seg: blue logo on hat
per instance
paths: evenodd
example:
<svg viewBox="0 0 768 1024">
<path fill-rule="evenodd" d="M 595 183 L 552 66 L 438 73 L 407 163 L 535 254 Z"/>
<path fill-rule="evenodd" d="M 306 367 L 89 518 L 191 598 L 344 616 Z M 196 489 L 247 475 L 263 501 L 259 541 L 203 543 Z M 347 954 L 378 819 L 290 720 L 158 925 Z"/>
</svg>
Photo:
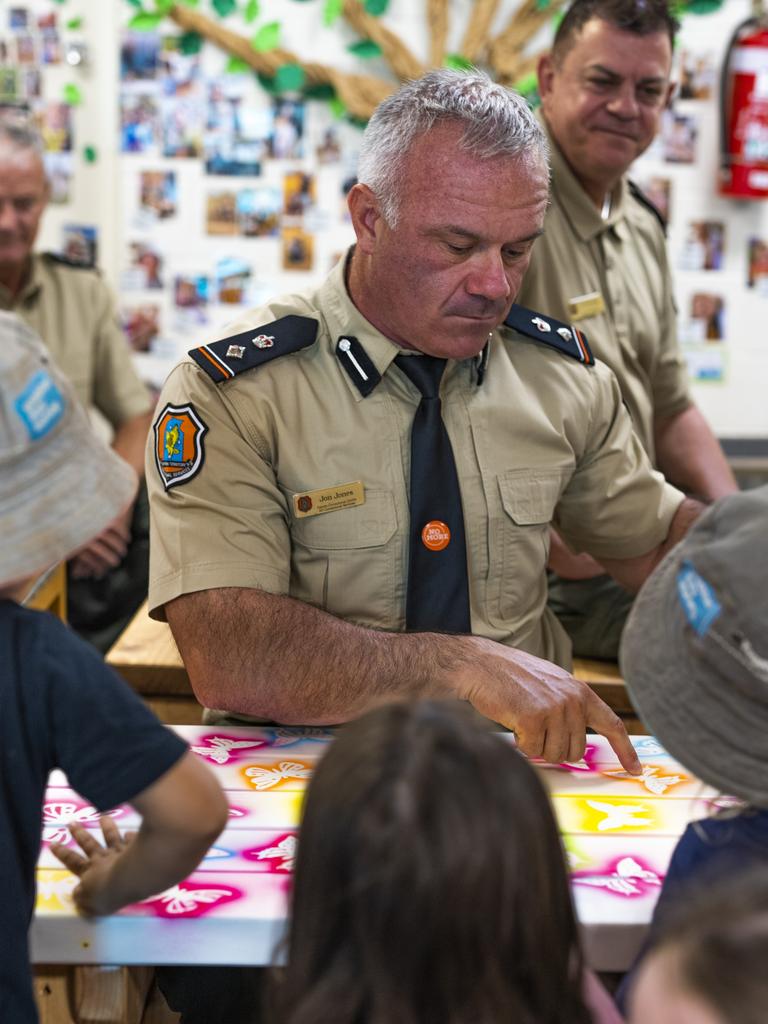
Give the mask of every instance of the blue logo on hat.
<svg viewBox="0 0 768 1024">
<path fill-rule="evenodd" d="M 677 587 L 679 600 L 687 620 L 699 636 L 704 636 L 713 622 L 719 617 L 722 609 L 713 589 L 710 585 L 696 570 L 689 562 L 684 562 L 678 573 L 677 580 Z"/>
<path fill-rule="evenodd" d="M 31 440 L 38 440 L 50 432 L 60 420 L 65 408 L 65 399 L 46 370 L 38 370 L 14 401 L 14 408 L 26 427 Z"/>
</svg>

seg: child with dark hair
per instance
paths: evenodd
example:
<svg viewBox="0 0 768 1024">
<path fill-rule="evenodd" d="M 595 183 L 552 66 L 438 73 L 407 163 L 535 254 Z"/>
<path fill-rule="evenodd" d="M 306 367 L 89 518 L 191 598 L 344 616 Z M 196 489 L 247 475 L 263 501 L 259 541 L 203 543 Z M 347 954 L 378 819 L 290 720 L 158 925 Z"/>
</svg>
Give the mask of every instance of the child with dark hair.
<svg viewBox="0 0 768 1024">
<path fill-rule="evenodd" d="M 104 663 L 96 651 L 53 616 L 22 606 L 38 580 L 116 520 L 134 498 L 137 482 L 133 469 L 96 437 L 67 380 L 50 361 L 38 337 L 14 315 L 0 311 L 0 520 L 4 529 L 0 549 L 0 886 L 4 895 L 0 931 L 0 1020 L 5 1024 L 33 1024 L 37 1020 L 28 961 L 27 933 L 35 902 L 35 873 L 41 838 L 41 809 L 50 770 L 63 768 L 71 786 L 102 811 L 129 801 L 144 818 L 134 836 L 122 836 L 111 818 L 101 818 L 105 847 L 86 828 L 70 828 L 83 853 L 60 843 L 50 848 L 79 879 L 72 898 L 85 915 L 108 914 L 179 882 L 195 868 L 228 819 L 225 797 L 213 775 Z"/>
<path fill-rule="evenodd" d="M 607 995 L 590 976 L 592 1008 L 585 993 L 583 961 L 559 835 L 547 795 L 537 775 L 508 738 L 494 732 L 460 703 L 432 702 L 396 703 L 376 710 L 341 730 L 310 781 L 300 834 L 286 968 L 278 975 L 273 994 L 278 1024 L 433 1024 L 578 1024 L 619 1019 Z"/>
<path fill-rule="evenodd" d="M 762 868 L 721 880 L 713 887 L 701 890 L 692 900 L 677 905 L 652 951 L 641 966 L 630 997 L 630 1024 L 764 1024 L 768 1010 L 768 974 L 765 969 L 768 958 L 768 870 Z"/>
</svg>

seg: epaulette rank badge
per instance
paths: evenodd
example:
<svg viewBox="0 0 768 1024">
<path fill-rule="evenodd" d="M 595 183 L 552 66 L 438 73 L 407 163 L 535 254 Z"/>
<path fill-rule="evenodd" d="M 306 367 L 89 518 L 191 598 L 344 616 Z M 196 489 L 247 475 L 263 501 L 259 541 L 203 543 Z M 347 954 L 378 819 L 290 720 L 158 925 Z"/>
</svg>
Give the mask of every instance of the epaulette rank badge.
<svg viewBox="0 0 768 1024">
<path fill-rule="evenodd" d="M 540 343 L 556 349 L 588 366 L 594 365 L 595 359 L 590 349 L 585 334 L 573 325 L 565 323 L 515 304 L 504 322 L 505 325 Z"/>
<path fill-rule="evenodd" d="M 191 350 L 188 355 L 217 383 L 222 383 L 233 378 L 243 372 L 255 368 L 283 355 L 297 352 L 312 345 L 315 341 L 318 329 L 318 320 L 298 315 L 288 315 L 270 323 Z"/>
</svg>

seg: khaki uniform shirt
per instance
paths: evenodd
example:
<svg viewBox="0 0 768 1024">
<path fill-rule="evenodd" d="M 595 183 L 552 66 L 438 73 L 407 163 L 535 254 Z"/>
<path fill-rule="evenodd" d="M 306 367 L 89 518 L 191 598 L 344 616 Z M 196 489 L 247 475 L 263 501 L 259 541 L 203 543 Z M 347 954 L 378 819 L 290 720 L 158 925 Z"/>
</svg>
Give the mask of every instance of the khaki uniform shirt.
<svg viewBox="0 0 768 1024">
<path fill-rule="evenodd" d="M 401 350 L 366 321 L 348 297 L 342 262 L 316 292 L 283 297 L 232 325 L 232 333 L 254 330 L 290 313 L 310 317 L 320 324 L 315 344 L 217 384 L 189 358 L 179 364 L 168 377 L 157 408 L 191 406 L 205 427 L 202 462 L 194 477 L 165 490 L 150 441 L 146 472 L 151 504 L 150 611 L 161 619 L 163 604 L 184 593 L 227 586 L 256 588 L 301 599 L 354 623 L 396 631 L 404 630 L 408 555 L 410 431 L 420 394 L 392 362 Z M 569 665 L 569 640 L 545 605 L 549 526 L 553 521 L 574 548 L 609 558 L 641 555 L 663 541 L 682 496 L 653 471 L 633 431 L 612 373 L 604 366 L 588 367 L 506 328 L 493 333 L 485 381 L 478 386 L 476 360 L 448 361 L 442 384 L 443 415 L 455 455 L 463 502 L 473 632 Z M 297 519 L 292 496 L 359 480 L 365 488 L 364 504 Z M 364 399 L 334 353 L 341 334 L 356 336 L 383 379 Z"/>
<path fill-rule="evenodd" d="M 44 255 L 37 254 L 32 257 L 31 271 L 27 283 L 13 302 L 6 289 L 0 284 L 0 308 L 15 312 L 38 333 L 55 361 L 73 385 L 80 401 L 88 408 L 97 408 L 115 429 L 129 419 L 150 409 L 150 399 L 147 389 L 138 377 L 133 365 L 130 349 L 118 322 L 110 292 L 97 271 L 69 266 Z"/>
<path fill-rule="evenodd" d="M 678 414 L 691 404 L 685 366 L 677 342 L 676 312 L 663 232 L 654 214 L 632 196 L 624 179 L 613 192 L 609 217 L 605 221 L 575 177 L 551 136 L 552 200 L 545 221 L 545 234 L 535 242 L 530 265 L 517 300 L 520 304 L 576 325 L 585 332 L 593 354 L 613 370 L 643 446 L 655 464 L 654 419 Z M 578 299 L 596 292 L 603 312 L 590 313 L 588 301 Z"/>
</svg>

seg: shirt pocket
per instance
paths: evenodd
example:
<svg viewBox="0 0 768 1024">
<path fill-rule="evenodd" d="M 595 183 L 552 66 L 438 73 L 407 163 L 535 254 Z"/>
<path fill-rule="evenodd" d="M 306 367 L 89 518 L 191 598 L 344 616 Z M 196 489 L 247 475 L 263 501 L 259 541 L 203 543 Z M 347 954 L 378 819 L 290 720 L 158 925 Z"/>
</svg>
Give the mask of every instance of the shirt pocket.
<svg viewBox="0 0 768 1024">
<path fill-rule="evenodd" d="M 492 617 L 514 631 L 540 616 L 546 602 L 546 565 L 549 553 L 549 530 L 564 484 L 565 473 L 561 470 L 516 469 L 497 476 L 499 504 L 490 522 L 489 610 Z"/>
<path fill-rule="evenodd" d="M 401 553 L 394 496 L 388 491 L 366 489 L 364 505 L 291 520 L 292 548 L 291 595 L 318 606 L 335 615 L 366 625 L 393 629 L 397 624 L 396 591 L 397 563 Z"/>
</svg>

